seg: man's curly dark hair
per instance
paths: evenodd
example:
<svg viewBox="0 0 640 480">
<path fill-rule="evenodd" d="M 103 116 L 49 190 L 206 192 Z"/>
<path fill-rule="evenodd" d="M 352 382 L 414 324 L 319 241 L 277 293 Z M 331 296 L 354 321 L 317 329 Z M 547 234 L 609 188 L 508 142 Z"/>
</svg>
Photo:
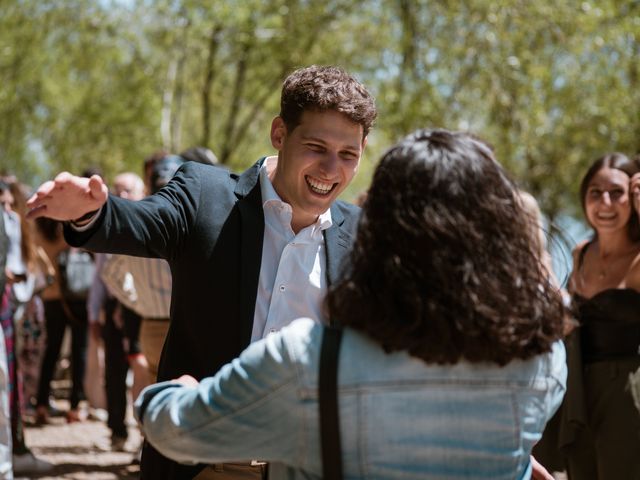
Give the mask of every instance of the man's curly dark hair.
<svg viewBox="0 0 640 480">
<path fill-rule="evenodd" d="M 373 125 L 377 115 L 374 98 L 361 83 L 341 68 L 334 66 L 321 66 L 313 65 L 295 71 L 286 78 L 283 84 L 281 95 L 281 106 L 280 115 L 289 131 L 293 131 L 300 123 L 303 111 L 321 111 L 334 110 L 346 116 L 353 122 L 363 126 L 363 138 L 366 137 Z"/>
<path fill-rule="evenodd" d="M 331 320 L 365 333 L 383 346 L 387 352 L 404 350 L 428 363 L 452 364 L 464 359 L 471 362 L 492 362 L 503 365 L 514 359 L 526 359 L 551 349 L 551 344 L 562 336 L 563 306 L 559 292 L 550 282 L 548 273 L 541 264 L 535 242 L 515 186 L 495 159 L 488 145 L 468 134 L 443 130 L 418 130 L 385 153 L 377 168 L 366 200 L 348 270 L 340 281 L 330 289 L 326 302 Z"/>
</svg>

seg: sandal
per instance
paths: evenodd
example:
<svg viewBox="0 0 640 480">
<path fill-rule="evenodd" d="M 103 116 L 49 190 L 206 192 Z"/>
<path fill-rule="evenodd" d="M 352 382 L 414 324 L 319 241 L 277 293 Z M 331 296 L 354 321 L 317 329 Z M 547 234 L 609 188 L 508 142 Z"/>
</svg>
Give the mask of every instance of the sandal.
<svg viewBox="0 0 640 480">
<path fill-rule="evenodd" d="M 36 407 L 35 418 L 35 424 L 38 425 L 43 425 L 49 423 L 49 414 L 48 409 L 46 406 L 40 405 Z"/>
<path fill-rule="evenodd" d="M 78 410 L 76 409 L 71 409 L 73 410 L 69 410 L 66 414 L 66 419 L 67 423 L 71 423 L 80 422 L 81 420 L 80 414 Z"/>
</svg>

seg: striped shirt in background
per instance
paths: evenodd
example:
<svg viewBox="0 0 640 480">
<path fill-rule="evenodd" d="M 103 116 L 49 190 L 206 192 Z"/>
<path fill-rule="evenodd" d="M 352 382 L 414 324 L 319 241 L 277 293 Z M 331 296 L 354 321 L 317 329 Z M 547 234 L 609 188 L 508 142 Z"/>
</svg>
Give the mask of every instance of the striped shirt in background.
<svg viewBox="0 0 640 480">
<path fill-rule="evenodd" d="M 172 286 L 172 278 L 169 264 L 163 259 L 135 257 L 120 255 L 114 255 L 106 261 L 101 274 L 102 279 L 110 292 L 123 304 L 144 318 L 169 318 Z"/>
</svg>

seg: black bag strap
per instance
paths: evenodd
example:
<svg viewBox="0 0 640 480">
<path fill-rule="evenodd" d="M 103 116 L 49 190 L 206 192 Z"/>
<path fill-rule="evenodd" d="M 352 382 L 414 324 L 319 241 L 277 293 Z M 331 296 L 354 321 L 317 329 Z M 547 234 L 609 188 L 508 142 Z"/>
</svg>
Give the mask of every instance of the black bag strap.
<svg viewBox="0 0 640 480">
<path fill-rule="evenodd" d="M 342 336 L 342 329 L 330 326 L 324 328 L 321 347 L 319 373 L 319 412 L 323 474 L 323 479 L 338 480 L 343 480 L 342 450 L 340 436 L 337 384 L 337 376 L 340 347 Z"/>
</svg>

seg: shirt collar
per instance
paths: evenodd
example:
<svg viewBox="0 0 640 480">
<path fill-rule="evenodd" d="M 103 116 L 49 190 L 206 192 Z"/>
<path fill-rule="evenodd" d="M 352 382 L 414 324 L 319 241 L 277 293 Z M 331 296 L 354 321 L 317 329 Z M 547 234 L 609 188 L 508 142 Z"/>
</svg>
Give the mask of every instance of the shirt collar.
<svg viewBox="0 0 640 480">
<path fill-rule="evenodd" d="M 263 210 L 269 203 L 286 205 L 290 208 L 292 207 L 281 199 L 275 189 L 268 175 L 267 166 L 274 165 L 277 163 L 277 158 L 273 157 L 267 157 L 260 168 L 259 177 L 260 184 L 263 203 Z M 317 229 L 324 230 L 332 226 L 332 221 L 331 210 L 329 208 L 319 216 L 317 221 L 312 226 L 314 231 Z"/>
<path fill-rule="evenodd" d="M 279 196 L 275 190 L 268 176 L 267 165 L 274 164 L 278 161 L 272 157 L 267 157 L 260 168 L 259 174 L 259 178 L 263 202 L 263 209 L 269 202 L 275 202 L 284 203 Z"/>
</svg>

